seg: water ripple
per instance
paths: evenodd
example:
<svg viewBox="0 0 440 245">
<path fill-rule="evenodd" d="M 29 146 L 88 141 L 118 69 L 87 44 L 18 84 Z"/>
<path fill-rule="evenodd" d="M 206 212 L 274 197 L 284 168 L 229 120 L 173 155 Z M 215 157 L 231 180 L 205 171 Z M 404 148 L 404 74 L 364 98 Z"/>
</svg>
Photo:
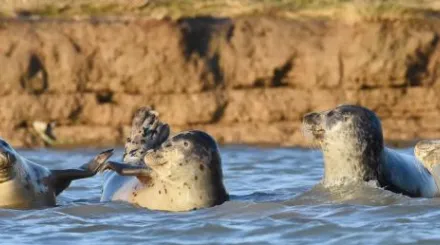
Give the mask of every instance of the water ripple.
<svg viewBox="0 0 440 245">
<path fill-rule="evenodd" d="M 0 238 L 3 244 L 30 244 L 34 245 L 69 244 L 281 244 L 440 244 L 440 208 L 440 199 L 412 199 L 376 188 L 365 186 L 329 190 L 318 184 L 323 173 L 322 156 L 315 150 L 280 148 L 275 149 L 243 146 L 228 146 L 222 148 L 225 184 L 231 196 L 231 201 L 213 208 L 181 213 L 175 213 L 151 211 L 120 202 L 100 203 L 99 199 L 102 176 L 75 182 L 59 198 L 57 207 L 35 210 L 14 210 L 0 209 Z M 100 149 L 79 149 L 75 150 L 26 150 L 20 151 L 23 155 L 51 168 L 75 167 L 93 158 Z M 117 149 L 114 159 L 121 155 L 122 149 Z M 402 151 L 411 152 L 411 148 Z"/>
</svg>

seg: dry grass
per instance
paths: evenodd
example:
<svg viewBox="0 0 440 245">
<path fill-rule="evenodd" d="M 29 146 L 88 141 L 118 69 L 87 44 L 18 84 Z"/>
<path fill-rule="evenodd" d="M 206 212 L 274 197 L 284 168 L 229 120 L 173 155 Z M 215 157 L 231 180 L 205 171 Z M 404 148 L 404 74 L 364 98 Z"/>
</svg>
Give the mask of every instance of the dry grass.
<svg viewBox="0 0 440 245">
<path fill-rule="evenodd" d="M 55 0 L 0 0 L 0 16 L 33 15 L 51 17 L 94 16 L 119 16 L 123 15 L 134 16 L 145 16 L 153 18 L 162 18 L 167 17 L 175 19 L 184 16 L 210 15 L 215 16 L 230 17 L 246 15 L 265 14 L 293 18 L 308 16 L 317 17 L 340 18 L 350 20 L 359 20 L 373 18 L 416 18 L 437 17 L 440 12 L 440 0 L 434 0 L 130 0 Z"/>
</svg>

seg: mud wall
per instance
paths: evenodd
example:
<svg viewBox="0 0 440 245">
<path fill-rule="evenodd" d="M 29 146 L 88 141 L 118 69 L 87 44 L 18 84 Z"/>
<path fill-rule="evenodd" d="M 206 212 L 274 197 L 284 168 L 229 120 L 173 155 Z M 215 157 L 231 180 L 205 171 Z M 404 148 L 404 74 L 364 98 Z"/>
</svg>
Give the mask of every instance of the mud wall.
<svg viewBox="0 0 440 245">
<path fill-rule="evenodd" d="M 440 90 L 440 72 L 439 21 L 385 21 L 349 24 L 335 21 L 305 20 L 289 20 L 261 17 L 246 17 L 232 20 L 207 18 L 183 19 L 178 21 L 136 20 L 127 21 L 103 20 L 77 21 L 30 21 L 4 20 L 0 24 L 0 135 L 18 146 L 30 146 L 42 143 L 32 134 L 31 125 L 34 120 L 57 121 L 55 132 L 61 142 L 76 145 L 109 145 L 121 143 L 126 137 L 133 113 L 138 106 L 148 105 L 159 111 L 162 119 L 170 124 L 174 131 L 190 128 L 205 129 L 223 143 L 247 143 L 289 145 L 307 145 L 301 133 L 301 116 L 309 111 L 326 109 L 341 103 L 353 103 L 366 106 L 376 111 L 382 119 L 386 140 L 404 141 L 426 138 L 440 138 L 440 102 L 437 95 Z"/>
</svg>

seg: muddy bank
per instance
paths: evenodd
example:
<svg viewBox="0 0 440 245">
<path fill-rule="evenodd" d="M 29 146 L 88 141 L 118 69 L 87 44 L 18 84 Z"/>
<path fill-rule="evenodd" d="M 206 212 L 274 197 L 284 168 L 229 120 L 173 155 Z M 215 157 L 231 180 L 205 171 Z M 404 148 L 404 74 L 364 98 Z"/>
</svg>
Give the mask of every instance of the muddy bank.
<svg viewBox="0 0 440 245">
<path fill-rule="evenodd" d="M 302 115 L 310 111 L 329 108 L 340 103 L 354 103 L 366 106 L 376 111 L 383 120 L 384 132 L 388 140 L 401 141 L 440 137 L 439 110 L 440 73 L 439 21 L 428 20 L 361 22 L 349 24 L 340 21 L 318 20 L 289 20 L 267 17 L 241 17 L 236 19 L 222 19 L 204 18 L 172 20 L 142 20 L 118 21 L 114 20 L 72 21 L 63 20 L 31 21 L 5 20 L 0 23 L 0 134 L 17 146 L 37 145 L 41 143 L 31 132 L 31 125 L 34 120 L 56 121 L 58 125 L 55 132 L 62 143 L 80 145 L 108 145 L 121 143 L 125 139 L 134 110 L 139 106 L 148 105 L 161 112 L 162 119 L 170 123 L 175 130 L 194 128 L 207 130 L 223 143 L 256 143 L 290 145 L 306 145 L 300 129 Z"/>
</svg>

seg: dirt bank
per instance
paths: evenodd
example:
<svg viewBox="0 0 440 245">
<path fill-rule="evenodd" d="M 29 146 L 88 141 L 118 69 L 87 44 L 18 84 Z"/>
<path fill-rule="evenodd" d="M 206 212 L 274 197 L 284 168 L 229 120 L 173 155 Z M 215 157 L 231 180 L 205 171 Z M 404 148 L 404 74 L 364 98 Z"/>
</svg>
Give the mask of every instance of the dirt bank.
<svg viewBox="0 0 440 245">
<path fill-rule="evenodd" d="M 385 21 L 348 23 L 334 20 L 290 20 L 262 16 L 231 19 L 200 18 L 173 20 L 133 20 L 127 21 L 105 20 L 75 21 L 46 20 L 34 21 L 5 20 L 0 23 L 0 134 L 17 146 L 37 145 L 38 141 L 31 133 L 30 126 L 34 120 L 56 121 L 58 125 L 55 132 L 61 141 L 77 145 L 89 144 L 100 145 L 121 143 L 125 138 L 134 110 L 141 105 L 150 105 L 161 113 L 162 119 L 170 123 L 175 130 L 197 128 L 206 130 L 225 143 L 258 143 L 288 145 L 306 145 L 300 129 L 302 115 L 309 111 L 329 108 L 340 103 L 354 103 L 366 106 L 376 111 L 382 119 L 387 140 L 409 140 L 440 137 L 440 102 L 437 95 L 440 90 L 440 49 L 439 44 L 440 22 L 436 20 Z"/>
</svg>

